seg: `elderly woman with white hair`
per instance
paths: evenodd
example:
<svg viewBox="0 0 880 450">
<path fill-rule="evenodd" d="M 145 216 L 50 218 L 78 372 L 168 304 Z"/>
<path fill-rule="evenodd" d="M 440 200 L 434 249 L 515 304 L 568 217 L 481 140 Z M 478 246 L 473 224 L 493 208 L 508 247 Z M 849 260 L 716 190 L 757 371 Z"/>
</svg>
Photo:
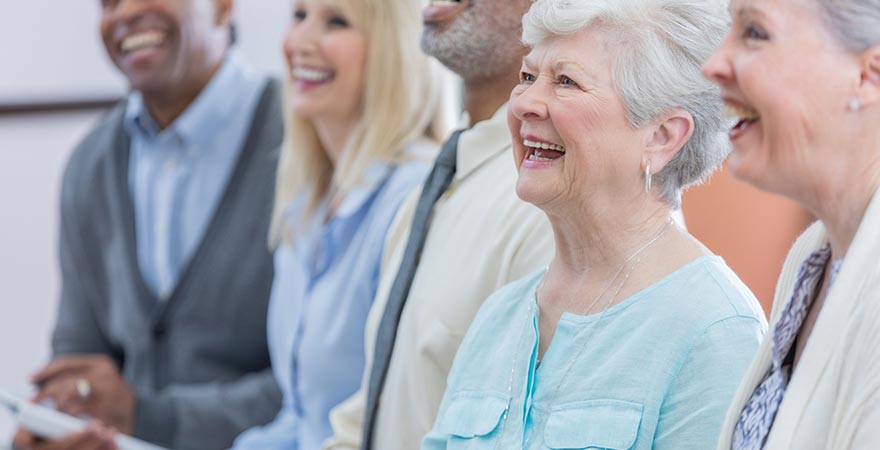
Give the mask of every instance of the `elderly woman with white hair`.
<svg viewBox="0 0 880 450">
<path fill-rule="evenodd" d="M 720 86 L 723 99 L 738 120 L 729 133 L 734 146 L 729 166 L 734 175 L 757 187 L 793 199 L 819 219 L 794 243 L 781 273 L 771 315 L 772 335 L 763 343 L 730 407 L 718 447 L 723 450 L 875 450 L 880 448 L 880 270 L 880 36 L 880 0 L 731 0 L 730 9 L 733 20 L 730 34 L 704 68 L 705 75 Z"/>
<path fill-rule="evenodd" d="M 481 308 L 457 354 L 434 428 L 424 440 L 422 449 L 646 449 L 705 450 L 715 445 L 727 406 L 767 327 L 756 299 L 723 261 L 670 219 L 683 189 L 707 176 L 726 156 L 728 149 L 718 92 L 699 71 L 727 30 L 723 2 L 704 0 L 539 0 L 524 18 L 523 41 L 532 48 L 521 69 L 521 83 L 511 94 L 509 121 L 519 173 L 517 195 L 545 211 L 551 223 L 558 251 L 547 269 L 495 292 Z"/>
</svg>

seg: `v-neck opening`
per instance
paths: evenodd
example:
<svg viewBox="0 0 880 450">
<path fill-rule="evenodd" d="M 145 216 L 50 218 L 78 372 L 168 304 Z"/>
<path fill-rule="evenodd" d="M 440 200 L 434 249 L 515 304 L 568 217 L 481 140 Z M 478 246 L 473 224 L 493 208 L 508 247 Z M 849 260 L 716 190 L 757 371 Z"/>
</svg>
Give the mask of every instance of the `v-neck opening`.
<svg viewBox="0 0 880 450">
<path fill-rule="evenodd" d="M 125 234 L 124 238 L 128 262 L 133 271 L 133 276 L 136 285 L 141 294 L 140 298 L 146 298 L 153 304 L 143 305 L 151 314 L 153 324 L 161 321 L 182 288 L 189 280 L 193 269 L 212 245 L 224 218 L 232 207 L 229 200 L 249 168 L 261 143 L 256 141 L 265 122 L 259 116 L 265 108 L 266 103 L 277 90 L 273 82 L 266 80 L 252 112 L 251 123 L 232 171 L 214 210 L 203 232 L 201 239 L 190 256 L 181 267 L 173 286 L 165 298 L 156 295 L 146 283 L 138 261 L 137 234 L 134 206 L 128 187 L 129 168 L 131 155 L 131 140 L 121 123 L 117 130 L 116 147 L 125 149 L 117 159 L 116 186 L 126 195 L 121 195 L 122 220 L 125 225 Z"/>
<path fill-rule="evenodd" d="M 554 354 L 565 350 L 553 350 L 564 345 L 556 340 L 560 332 L 560 327 L 566 326 L 571 327 L 589 327 L 591 335 L 598 331 L 593 329 L 601 325 L 598 320 L 616 316 L 662 287 L 680 277 L 689 273 L 697 267 L 707 263 L 721 260 L 718 255 L 703 255 L 691 261 L 620 302 L 603 311 L 588 315 L 579 315 L 569 312 L 565 312 L 561 315 L 548 345 L 541 357 L 542 362 L 552 358 Z M 531 290 L 531 300 L 535 312 L 531 318 L 536 323 L 535 340 L 532 359 L 536 359 L 540 350 L 541 341 L 540 330 L 538 325 L 541 313 L 537 303 L 536 291 L 540 282 L 540 277 Z M 545 364 L 535 367 L 530 375 L 537 378 Z M 579 336 L 584 330 L 573 330 L 574 336 Z"/>
</svg>

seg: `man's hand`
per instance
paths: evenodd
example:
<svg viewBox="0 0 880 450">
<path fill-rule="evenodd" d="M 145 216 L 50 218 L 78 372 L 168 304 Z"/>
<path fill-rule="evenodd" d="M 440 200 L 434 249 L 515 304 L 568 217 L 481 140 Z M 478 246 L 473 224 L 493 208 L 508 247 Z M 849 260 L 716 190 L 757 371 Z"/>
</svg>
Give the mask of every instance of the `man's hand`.
<svg viewBox="0 0 880 450">
<path fill-rule="evenodd" d="M 13 441 L 13 450 L 118 450 L 114 440 L 115 432 L 97 423 L 92 423 L 86 430 L 69 435 L 61 439 L 55 440 L 44 440 L 36 437 L 32 434 L 25 430 L 18 430 Z"/>
<path fill-rule="evenodd" d="M 114 362 L 105 355 L 77 355 L 59 357 L 33 376 L 31 381 L 38 386 L 39 390 L 34 400 L 38 402 L 51 399 L 58 410 L 74 416 L 88 416 L 126 434 L 132 434 L 134 425 L 135 394 L 121 375 Z"/>
</svg>

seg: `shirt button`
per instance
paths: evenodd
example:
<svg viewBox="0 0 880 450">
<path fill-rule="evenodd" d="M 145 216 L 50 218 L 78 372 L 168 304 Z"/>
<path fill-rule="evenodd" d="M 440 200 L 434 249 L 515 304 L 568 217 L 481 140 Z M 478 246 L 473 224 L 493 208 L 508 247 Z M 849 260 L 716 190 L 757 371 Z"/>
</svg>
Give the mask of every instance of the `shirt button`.
<svg viewBox="0 0 880 450">
<path fill-rule="evenodd" d="M 168 173 L 169 172 L 173 171 L 176 167 L 176 162 L 173 160 L 168 160 L 164 162 L 163 167 L 164 172 Z"/>
</svg>

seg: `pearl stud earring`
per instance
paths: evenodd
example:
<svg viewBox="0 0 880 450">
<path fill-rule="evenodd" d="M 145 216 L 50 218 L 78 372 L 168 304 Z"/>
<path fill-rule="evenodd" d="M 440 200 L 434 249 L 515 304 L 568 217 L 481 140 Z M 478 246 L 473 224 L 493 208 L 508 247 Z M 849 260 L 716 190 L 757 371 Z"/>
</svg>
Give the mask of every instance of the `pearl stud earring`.
<svg viewBox="0 0 880 450">
<path fill-rule="evenodd" d="M 858 112 L 859 111 L 861 106 L 860 103 L 858 99 L 852 99 L 850 102 L 848 107 L 850 111 L 854 112 Z"/>
</svg>

